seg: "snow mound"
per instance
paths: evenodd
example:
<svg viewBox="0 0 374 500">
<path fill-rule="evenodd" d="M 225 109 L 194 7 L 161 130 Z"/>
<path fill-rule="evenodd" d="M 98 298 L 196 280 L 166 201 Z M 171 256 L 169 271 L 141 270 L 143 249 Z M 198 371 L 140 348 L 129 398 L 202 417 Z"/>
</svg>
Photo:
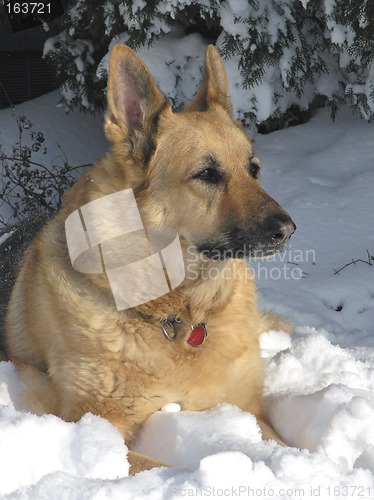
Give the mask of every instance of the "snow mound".
<svg viewBox="0 0 374 500">
<path fill-rule="evenodd" d="M 8 498 L 20 499 L 27 498 L 34 499 L 47 498 L 53 491 L 53 498 L 133 498 L 178 498 L 201 495 L 210 496 L 260 495 L 266 498 L 300 498 L 337 496 L 343 498 L 346 490 L 362 492 L 359 498 L 370 498 L 374 485 L 374 398 L 372 390 L 374 379 L 372 367 L 354 357 L 345 349 L 332 345 L 320 331 L 310 331 L 307 336 L 297 337 L 287 343 L 283 333 L 269 332 L 262 336 L 267 340 L 278 337 L 278 346 L 286 348 L 267 358 L 266 403 L 270 419 L 283 439 L 293 447 L 282 447 L 272 441 L 262 442 L 260 429 L 254 416 L 226 403 L 205 412 L 185 412 L 174 402 L 155 414 L 146 422 L 134 449 L 170 464 L 175 469 L 158 469 L 140 474 L 133 478 L 127 476 L 129 467 L 126 457 L 126 448 L 118 431 L 102 418 L 87 414 L 78 423 L 67 423 L 52 415 L 38 416 L 16 410 L 13 401 L 21 401 L 22 390 L 12 363 L 0 362 L 0 468 L 3 478 L 0 484 L 0 493 L 12 493 Z"/>
<path fill-rule="evenodd" d="M 8 389 L 11 374 L 13 379 L 12 384 L 17 376 L 11 363 L 1 362 L 0 367 L 0 448 L 0 493 L 8 493 L 23 487 L 34 484 L 44 477 L 57 472 L 62 472 L 68 475 L 84 478 L 114 479 L 128 475 L 129 466 L 122 437 L 118 431 L 107 421 L 91 414 L 87 414 L 76 424 L 65 422 L 52 415 L 37 416 L 29 413 L 18 411 L 14 408 Z"/>
<path fill-rule="evenodd" d="M 309 336 L 295 341 L 289 350 L 272 359 L 268 365 L 267 383 L 270 394 L 267 398 L 267 406 L 271 420 L 275 423 L 277 430 L 288 444 L 308 449 L 312 451 L 322 451 L 334 462 L 349 469 L 356 467 L 364 467 L 374 471 L 374 432 L 371 424 L 374 420 L 374 377 L 372 364 L 358 360 L 346 350 L 331 344 L 321 332 L 310 332 Z M 290 425 L 290 415 L 292 415 L 292 425 Z"/>
</svg>

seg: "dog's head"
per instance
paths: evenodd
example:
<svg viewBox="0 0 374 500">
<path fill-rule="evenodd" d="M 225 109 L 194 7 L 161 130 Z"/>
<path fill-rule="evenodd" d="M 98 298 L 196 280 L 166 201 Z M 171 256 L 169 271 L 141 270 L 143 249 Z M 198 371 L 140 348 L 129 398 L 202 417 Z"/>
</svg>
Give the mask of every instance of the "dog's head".
<svg viewBox="0 0 374 500">
<path fill-rule="evenodd" d="M 228 84 L 223 63 L 216 49 L 211 45 L 207 48 L 203 81 L 194 99 L 179 112 L 173 112 L 169 103 L 160 92 L 145 65 L 130 48 L 118 44 L 112 49 L 108 86 L 108 105 L 105 128 L 107 136 L 112 143 L 116 170 L 112 173 L 118 188 L 133 187 L 144 224 L 151 226 L 166 226 L 175 228 L 186 241 L 211 258 L 220 259 L 231 257 L 252 257 L 269 255 L 282 249 L 296 228 L 287 213 L 259 186 L 260 162 L 254 152 L 253 146 L 240 125 L 233 120 Z"/>
</svg>

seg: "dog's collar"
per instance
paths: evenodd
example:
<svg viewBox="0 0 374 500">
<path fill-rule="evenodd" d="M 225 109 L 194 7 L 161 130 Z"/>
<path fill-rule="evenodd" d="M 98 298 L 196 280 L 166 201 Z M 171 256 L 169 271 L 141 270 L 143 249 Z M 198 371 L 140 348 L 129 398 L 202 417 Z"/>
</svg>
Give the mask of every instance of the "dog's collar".
<svg viewBox="0 0 374 500">
<path fill-rule="evenodd" d="M 164 334 L 168 340 L 172 341 L 176 340 L 178 334 L 178 330 L 182 328 L 186 324 L 183 320 L 178 317 L 174 315 L 170 315 L 162 321 L 161 329 Z M 196 347 L 202 345 L 208 337 L 208 333 L 207 328 L 205 323 L 201 322 L 194 326 L 189 326 L 190 330 L 191 330 L 189 335 L 187 341 L 191 346 Z"/>
</svg>

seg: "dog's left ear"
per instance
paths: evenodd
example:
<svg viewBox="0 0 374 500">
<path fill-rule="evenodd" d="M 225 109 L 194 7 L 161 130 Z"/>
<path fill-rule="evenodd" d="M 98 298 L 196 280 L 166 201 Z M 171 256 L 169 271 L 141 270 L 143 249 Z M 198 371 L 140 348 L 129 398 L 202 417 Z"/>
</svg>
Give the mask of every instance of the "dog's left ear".
<svg viewBox="0 0 374 500">
<path fill-rule="evenodd" d="M 105 132 L 108 139 L 113 142 L 128 140 L 136 141 L 136 137 L 148 132 L 162 109 L 169 104 L 162 95 L 145 65 L 137 55 L 128 47 L 124 45 L 115 45 L 112 50 L 110 60 L 107 96 L 108 106 L 105 118 Z"/>
<path fill-rule="evenodd" d="M 221 106 L 232 116 L 232 108 L 228 82 L 225 68 L 222 60 L 215 46 L 209 45 L 206 50 L 205 65 L 203 76 L 203 80 L 199 89 L 192 101 L 183 108 L 189 111 L 206 111 L 212 104 L 218 104 Z"/>
</svg>

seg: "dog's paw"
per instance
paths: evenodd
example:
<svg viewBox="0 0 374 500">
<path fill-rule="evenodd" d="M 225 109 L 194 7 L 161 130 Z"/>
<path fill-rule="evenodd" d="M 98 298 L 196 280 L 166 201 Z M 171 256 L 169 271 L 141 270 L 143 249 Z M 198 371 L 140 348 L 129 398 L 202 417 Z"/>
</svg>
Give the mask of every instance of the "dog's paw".
<svg viewBox="0 0 374 500">
<path fill-rule="evenodd" d="M 275 313 L 268 311 L 261 311 L 261 332 L 271 331 L 283 331 L 292 336 L 293 330 L 293 326 L 288 320 L 285 316 Z"/>
<path fill-rule="evenodd" d="M 130 469 L 129 473 L 131 477 L 138 473 L 146 470 L 150 470 L 154 468 L 163 467 L 169 467 L 168 465 L 156 460 L 151 457 L 142 454 L 134 451 L 129 450 L 128 455 L 128 460 L 130 464 Z"/>
</svg>

